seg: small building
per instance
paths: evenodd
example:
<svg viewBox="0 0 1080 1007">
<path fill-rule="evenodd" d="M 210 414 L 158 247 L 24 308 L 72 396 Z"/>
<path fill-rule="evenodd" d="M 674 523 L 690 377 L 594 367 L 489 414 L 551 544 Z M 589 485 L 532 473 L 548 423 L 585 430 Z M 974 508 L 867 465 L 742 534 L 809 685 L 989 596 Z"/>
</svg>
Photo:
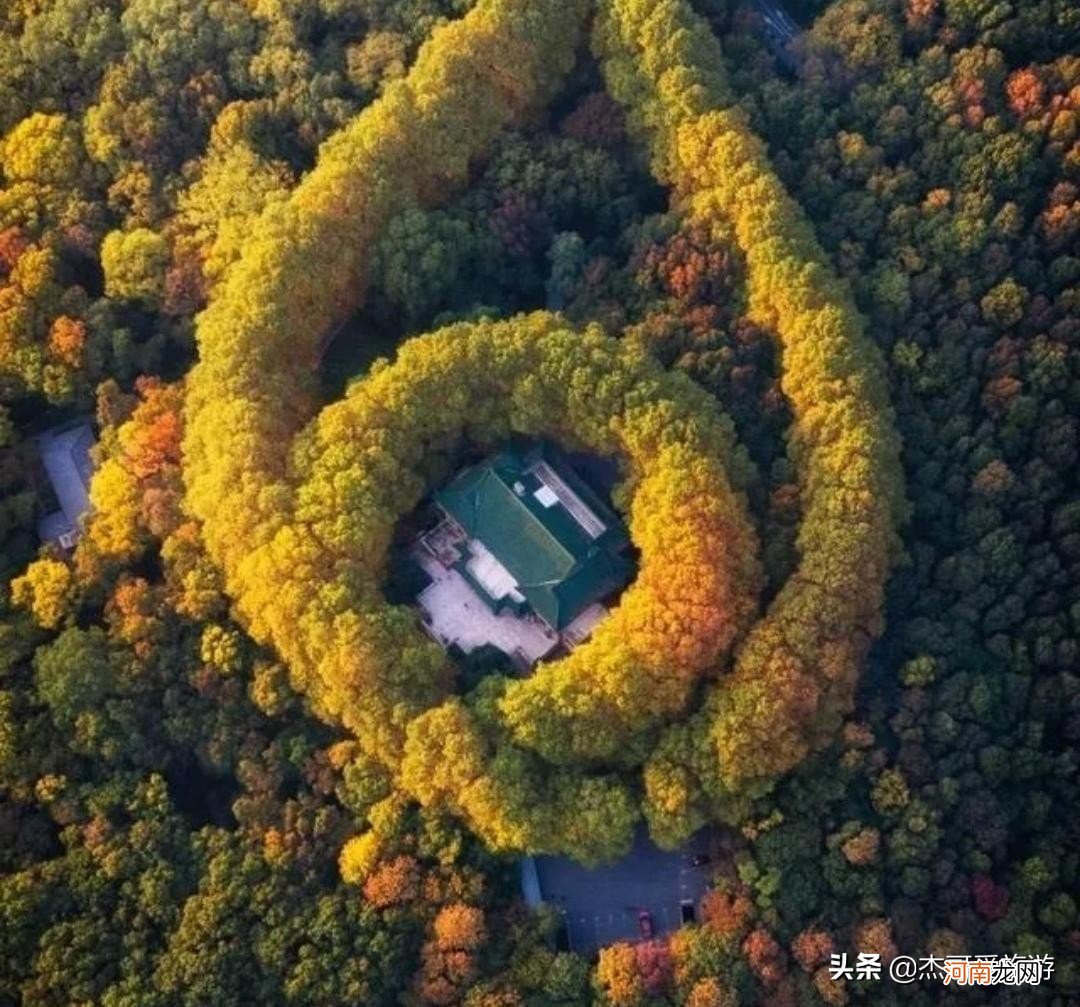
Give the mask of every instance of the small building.
<svg viewBox="0 0 1080 1007">
<path fill-rule="evenodd" d="M 39 537 L 43 542 L 54 543 L 66 549 L 73 548 L 79 534 L 81 520 L 90 510 L 89 489 L 94 467 L 89 453 L 95 442 L 91 427 L 86 422 L 71 426 L 55 428 L 37 436 L 35 443 L 56 504 L 39 519 L 37 529 Z"/>
<path fill-rule="evenodd" d="M 505 451 L 462 471 L 433 497 L 443 521 L 421 538 L 415 555 L 433 582 L 417 599 L 429 630 L 445 645 L 456 645 L 466 652 L 492 644 L 526 668 L 561 645 L 570 648 L 586 639 L 607 612 L 602 602 L 626 585 L 634 570 L 627 552 L 629 538 L 621 520 L 554 450 L 542 446 L 528 452 Z"/>
</svg>

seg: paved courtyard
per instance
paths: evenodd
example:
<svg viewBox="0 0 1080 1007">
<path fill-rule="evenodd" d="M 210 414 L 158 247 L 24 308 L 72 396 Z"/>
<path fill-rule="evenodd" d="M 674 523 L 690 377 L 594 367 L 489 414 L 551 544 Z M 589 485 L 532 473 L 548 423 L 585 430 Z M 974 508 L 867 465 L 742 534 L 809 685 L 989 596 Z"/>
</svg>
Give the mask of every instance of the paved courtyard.
<svg viewBox="0 0 1080 1007">
<path fill-rule="evenodd" d="M 418 596 L 417 603 L 424 614 L 427 627 L 445 647 L 455 643 L 466 654 L 486 644 L 493 644 L 523 667 L 530 667 L 553 650 L 559 643 L 559 637 L 537 619 L 518 617 L 508 612 L 496 616 L 484 603 L 465 579 L 456 571 L 444 566 L 423 547 L 419 546 L 412 552 L 416 560 L 432 579 L 432 583 Z"/>
<path fill-rule="evenodd" d="M 535 862 L 541 898 L 563 912 L 567 925 L 570 949 L 586 953 L 616 941 L 639 938 L 638 912 L 646 908 L 652 915 L 655 932 L 661 934 L 678 928 L 682 923 L 681 902 L 692 901 L 696 912 L 701 898 L 708 889 L 709 866 L 690 866 L 693 856 L 707 852 L 707 835 L 702 832 L 677 852 L 666 852 L 656 847 L 641 828 L 630 854 L 613 864 L 590 870 L 569 859 L 558 857 L 536 857 Z"/>
</svg>

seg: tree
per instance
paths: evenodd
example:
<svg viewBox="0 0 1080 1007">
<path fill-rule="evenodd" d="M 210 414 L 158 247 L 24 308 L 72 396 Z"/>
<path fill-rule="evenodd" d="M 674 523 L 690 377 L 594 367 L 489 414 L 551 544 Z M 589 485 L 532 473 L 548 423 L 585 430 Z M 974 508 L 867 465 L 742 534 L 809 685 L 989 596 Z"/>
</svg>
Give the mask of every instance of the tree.
<svg viewBox="0 0 1080 1007">
<path fill-rule="evenodd" d="M 487 937 L 483 911 L 477 907 L 457 903 L 442 908 L 436 916 L 433 926 L 436 946 L 443 952 L 459 950 L 475 951 L 486 943 Z"/>
<path fill-rule="evenodd" d="M 737 1002 L 733 993 L 721 984 L 717 978 L 706 978 L 695 983 L 686 999 L 686 1007 L 735 1007 Z"/>
<path fill-rule="evenodd" d="M 211 287 L 222 278 L 228 266 L 239 258 L 254 221 L 268 204 L 285 198 L 292 179 L 291 173 L 285 163 L 262 158 L 242 137 L 231 141 L 221 140 L 215 143 L 202 163 L 200 177 L 181 194 L 179 219 L 188 239 L 197 251 L 203 272 Z M 216 128 L 224 133 L 229 119 L 240 114 L 233 104 L 221 111 Z"/>
<path fill-rule="evenodd" d="M 46 629 L 56 629 L 70 613 L 77 597 L 71 567 L 66 563 L 57 559 L 43 558 L 31 564 L 24 575 L 11 582 L 12 601 L 29 609 L 38 623 Z"/>
<path fill-rule="evenodd" d="M 644 1007 L 647 996 L 644 985 L 638 971 L 637 957 L 633 945 L 626 943 L 617 943 L 601 949 L 595 971 L 595 983 L 602 1002 L 615 1007 Z"/>
<path fill-rule="evenodd" d="M 168 243 L 162 235 L 145 228 L 139 228 L 129 232 L 112 231 L 106 236 L 101 249 L 102 266 L 105 272 L 106 293 L 111 297 L 139 302 L 150 308 L 159 308 L 165 292 L 165 274 L 170 258 Z"/>
<path fill-rule="evenodd" d="M 381 840 L 374 831 L 370 831 L 350 839 L 343 847 L 339 861 L 339 868 L 343 882 L 349 884 L 364 883 L 374 872 L 382 852 Z"/>
<path fill-rule="evenodd" d="M 35 113 L 22 121 L 5 136 L 0 147 L 0 165 L 9 184 L 28 182 L 60 188 L 72 187 L 77 183 L 83 166 L 83 155 L 76 125 L 63 116 Z"/>
<path fill-rule="evenodd" d="M 82 713 L 96 711 L 117 686 L 117 678 L 108 649 L 105 634 L 98 628 L 86 631 L 71 627 L 59 635 L 54 642 L 39 650 L 35 656 L 35 680 L 38 694 L 49 709 L 58 727 L 70 730 Z"/>
<path fill-rule="evenodd" d="M 363 896 L 371 906 L 377 909 L 385 909 L 396 906 L 408 904 L 419 897 L 420 871 L 415 858 L 403 854 L 379 864 L 363 883 Z"/>
</svg>

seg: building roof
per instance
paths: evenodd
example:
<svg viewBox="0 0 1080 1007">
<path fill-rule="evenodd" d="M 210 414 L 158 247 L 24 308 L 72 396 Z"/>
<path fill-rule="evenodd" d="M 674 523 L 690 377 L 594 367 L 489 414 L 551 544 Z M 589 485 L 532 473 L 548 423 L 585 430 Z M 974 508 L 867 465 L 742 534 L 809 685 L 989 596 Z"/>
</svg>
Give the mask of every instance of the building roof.
<svg viewBox="0 0 1080 1007">
<path fill-rule="evenodd" d="M 47 431 L 35 438 L 42 464 L 60 507 L 59 511 L 44 517 L 39 523 L 39 536 L 45 540 L 54 540 L 77 529 L 80 521 L 90 508 L 88 491 L 93 470 L 89 452 L 94 443 L 93 432 L 88 424 L 83 423 L 75 426 Z"/>
<path fill-rule="evenodd" d="M 462 472 L 434 498 L 470 537 L 479 541 L 510 575 L 529 606 L 554 629 L 564 629 L 584 608 L 625 584 L 632 572 L 632 562 L 621 553 L 628 541 L 625 528 L 611 509 L 602 503 L 556 454 L 541 448 L 525 455 L 506 451 Z"/>
</svg>

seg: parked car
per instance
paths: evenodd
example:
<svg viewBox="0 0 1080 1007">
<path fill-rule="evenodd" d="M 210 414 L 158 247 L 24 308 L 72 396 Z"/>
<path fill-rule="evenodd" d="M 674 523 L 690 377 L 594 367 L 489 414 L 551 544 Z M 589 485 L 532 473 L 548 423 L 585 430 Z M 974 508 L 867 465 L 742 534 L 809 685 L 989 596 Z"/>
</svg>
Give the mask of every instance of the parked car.
<svg viewBox="0 0 1080 1007">
<path fill-rule="evenodd" d="M 683 924 L 690 924 L 696 922 L 696 912 L 693 900 L 682 900 L 680 903 L 681 920 Z"/>
<path fill-rule="evenodd" d="M 650 940 L 654 937 L 655 931 L 652 915 L 648 909 L 641 909 L 638 913 L 638 922 L 640 935 L 643 940 Z"/>
</svg>

